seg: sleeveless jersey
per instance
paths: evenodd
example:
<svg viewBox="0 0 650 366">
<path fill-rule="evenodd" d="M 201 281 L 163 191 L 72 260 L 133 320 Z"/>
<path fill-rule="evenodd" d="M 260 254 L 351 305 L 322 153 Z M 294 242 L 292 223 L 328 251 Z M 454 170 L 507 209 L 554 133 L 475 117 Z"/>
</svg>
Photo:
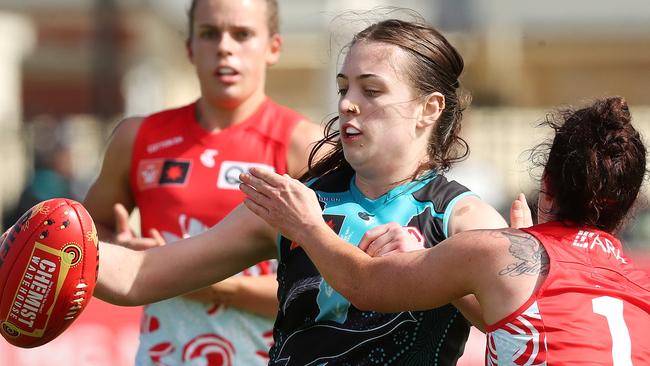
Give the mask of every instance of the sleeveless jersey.
<svg viewBox="0 0 650 366">
<path fill-rule="evenodd" d="M 275 343 L 271 351 L 271 365 L 455 365 L 463 350 L 469 331 L 469 322 L 450 304 L 433 310 L 395 313 L 381 313 L 357 309 L 325 282 L 304 251 L 294 243 L 281 236 L 279 245 L 278 290 L 280 307 L 274 330 Z M 453 208 L 458 200 L 472 193 L 456 182 L 448 182 L 443 176 L 431 174 L 425 179 L 396 187 L 380 198 L 373 200 L 366 198 L 357 188 L 350 174 L 334 173 L 312 182 L 311 188 L 315 190 L 323 208 L 323 216 L 326 222 L 340 237 L 356 246 L 366 231 L 379 225 L 394 222 L 408 228 L 408 232 L 428 248 L 447 238 L 448 222 Z"/>
<path fill-rule="evenodd" d="M 538 239 L 547 251 L 550 262 L 550 270 L 542 286 L 517 311 L 495 324 L 488 327 L 486 365 L 612 365 L 616 366 L 647 365 L 650 360 L 650 341 L 647 336 L 650 325 L 650 279 L 646 273 L 636 269 L 629 258 L 623 254 L 621 243 L 608 233 L 592 228 L 582 228 L 557 222 L 553 222 L 522 229 Z"/>
<path fill-rule="evenodd" d="M 132 159 L 130 181 L 132 191 L 141 215 L 141 228 L 144 236 L 152 228 L 158 229 L 169 245 L 182 238 L 198 234 L 217 223 L 244 199 L 244 194 L 238 189 L 240 173 L 254 166 L 268 167 L 281 174 L 287 172 L 287 152 L 292 131 L 302 116 L 267 99 L 248 119 L 215 133 L 210 133 L 201 128 L 196 119 L 196 103 L 151 115 L 143 121 L 135 140 Z M 268 363 L 268 350 L 272 342 L 272 320 L 232 308 L 217 307 L 179 297 L 146 306 L 141 327 L 140 344 L 136 360 L 137 365 L 263 365 Z M 244 271 L 240 275 L 261 275 L 275 272 L 275 262 L 263 262 Z"/>
</svg>

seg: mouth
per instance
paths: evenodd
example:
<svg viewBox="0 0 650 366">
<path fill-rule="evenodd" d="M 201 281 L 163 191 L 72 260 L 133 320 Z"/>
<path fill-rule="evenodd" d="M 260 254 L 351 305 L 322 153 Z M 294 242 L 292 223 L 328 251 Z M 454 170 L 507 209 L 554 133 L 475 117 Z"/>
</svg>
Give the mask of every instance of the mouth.
<svg viewBox="0 0 650 366">
<path fill-rule="evenodd" d="M 217 77 L 220 80 L 224 82 L 232 82 L 236 81 L 236 79 L 240 74 L 237 70 L 229 66 L 220 66 L 214 71 L 213 75 Z"/>
<path fill-rule="evenodd" d="M 348 123 L 345 123 L 341 128 L 341 137 L 344 143 L 345 142 L 352 142 L 356 140 L 360 139 L 363 134 L 360 129 Z"/>
</svg>

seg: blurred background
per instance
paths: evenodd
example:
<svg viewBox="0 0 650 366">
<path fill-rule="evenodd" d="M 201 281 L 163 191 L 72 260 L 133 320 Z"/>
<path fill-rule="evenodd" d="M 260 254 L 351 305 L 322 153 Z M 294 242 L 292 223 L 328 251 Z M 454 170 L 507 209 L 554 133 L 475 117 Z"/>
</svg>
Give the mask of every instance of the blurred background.
<svg viewBox="0 0 650 366">
<path fill-rule="evenodd" d="M 462 82 L 474 99 L 464 118 L 463 134 L 471 148 L 470 158 L 449 173 L 507 215 L 510 202 L 518 192 L 525 192 L 533 202 L 539 172 L 529 170 L 527 149 L 545 139 L 550 131 L 535 127 L 556 107 L 584 104 L 596 96 L 621 95 L 628 99 L 635 124 L 649 142 L 650 130 L 650 7 L 646 0 L 595 1 L 591 0 L 549 0 L 542 2 L 507 0 L 424 0 L 420 1 L 338 0 L 279 0 L 284 49 L 280 63 L 270 68 L 267 89 L 272 98 L 299 111 L 318 123 L 324 123 L 336 110 L 335 72 L 342 59 L 339 52 L 354 31 L 365 27 L 372 18 L 413 17 L 408 11 L 365 10 L 388 6 L 409 7 L 440 29 L 460 51 L 467 65 Z M 187 31 L 188 0 L 59 0 L 55 1 L 3 0 L 0 6 L 0 167 L 0 227 L 5 228 L 35 202 L 52 197 L 82 198 L 97 173 L 105 145 L 116 122 L 127 116 L 140 115 L 188 103 L 198 98 L 198 85 L 184 48 Z M 91 314 L 55 342 L 35 350 L 19 351 L 0 341 L 0 365 L 64 364 L 71 365 L 132 365 L 139 313 L 135 311 L 121 313 L 110 309 L 98 316 Z M 621 236 L 640 264 L 650 269 L 650 216 L 647 187 L 637 210 Z M 482 365 L 482 338 L 474 333 L 463 365 Z M 60 361 L 54 362 L 48 347 L 56 347 Z"/>
</svg>

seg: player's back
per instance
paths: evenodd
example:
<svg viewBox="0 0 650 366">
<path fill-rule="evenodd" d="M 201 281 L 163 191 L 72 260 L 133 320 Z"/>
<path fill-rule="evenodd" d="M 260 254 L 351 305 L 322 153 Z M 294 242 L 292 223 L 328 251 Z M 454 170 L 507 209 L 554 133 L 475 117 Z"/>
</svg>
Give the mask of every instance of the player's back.
<svg viewBox="0 0 650 366">
<path fill-rule="evenodd" d="M 650 280 L 645 272 L 636 269 L 623 252 L 620 242 L 608 233 L 592 228 L 581 228 L 556 222 L 535 226 L 525 230 L 541 241 L 549 256 L 550 266 L 547 278 L 535 294 L 517 311 L 488 329 L 488 350 L 486 356 L 488 365 L 539 365 L 646 365 L 650 359 L 650 342 L 646 335 L 650 325 Z"/>
</svg>

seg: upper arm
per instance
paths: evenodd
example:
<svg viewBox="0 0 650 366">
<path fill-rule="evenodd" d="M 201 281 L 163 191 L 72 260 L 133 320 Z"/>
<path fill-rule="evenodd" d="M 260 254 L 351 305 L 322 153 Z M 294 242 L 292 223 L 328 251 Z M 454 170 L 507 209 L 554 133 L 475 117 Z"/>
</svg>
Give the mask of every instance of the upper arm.
<svg viewBox="0 0 650 366">
<path fill-rule="evenodd" d="M 486 276 L 486 270 L 496 248 L 488 231 L 471 231 L 458 234 L 440 243 L 432 248 L 389 256 L 364 259 L 365 268 L 360 271 L 359 287 L 363 288 L 365 293 L 357 298 L 361 307 L 384 312 L 415 310 L 424 310 L 438 307 L 477 291 L 480 279 Z"/>
<path fill-rule="evenodd" d="M 323 128 L 319 125 L 305 120 L 301 120 L 296 125 L 291 135 L 290 140 L 287 159 L 288 163 L 288 172 L 292 177 L 297 178 L 306 172 L 309 155 L 316 142 L 323 138 Z"/>
<path fill-rule="evenodd" d="M 90 188 L 84 200 L 84 206 L 92 216 L 95 222 L 100 226 L 113 231 L 115 227 L 113 208 L 114 203 L 122 203 L 130 211 L 134 205 L 134 201 L 129 182 L 129 178 L 133 147 L 138 130 L 143 120 L 142 118 L 129 118 L 119 123 L 112 135 L 105 152 L 100 172 L 95 181 Z"/>
<path fill-rule="evenodd" d="M 495 229 L 508 227 L 507 223 L 501 215 L 491 206 L 476 196 L 468 196 L 463 198 L 453 207 L 451 216 L 449 220 L 449 228 L 448 232 L 450 237 L 453 235 L 463 231 L 481 229 Z"/>
</svg>

